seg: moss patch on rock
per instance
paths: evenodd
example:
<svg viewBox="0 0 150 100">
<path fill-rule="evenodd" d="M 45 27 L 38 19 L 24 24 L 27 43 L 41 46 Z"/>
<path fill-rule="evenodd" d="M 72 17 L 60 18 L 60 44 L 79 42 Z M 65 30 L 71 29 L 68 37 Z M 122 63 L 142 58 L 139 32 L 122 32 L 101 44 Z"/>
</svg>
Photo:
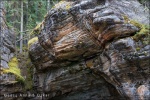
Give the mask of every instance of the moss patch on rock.
<svg viewBox="0 0 150 100">
<path fill-rule="evenodd" d="M 41 32 L 41 28 L 43 24 L 43 22 L 39 23 L 31 32 L 30 35 L 36 35 L 40 33 Z"/>
<path fill-rule="evenodd" d="M 16 76 L 16 80 L 20 82 L 24 82 L 25 80 L 21 75 L 20 69 L 18 67 L 18 59 L 15 57 L 13 57 L 9 62 L 9 64 L 8 62 L 9 68 L 7 69 L 2 69 L 3 73 L 10 73 L 15 75 Z"/>
<path fill-rule="evenodd" d="M 54 8 L 58 9 L 62 9 L 69 10 L 71 8 L 72 2 L 68 2 L 63 0 L 53 6 L 52 8 L 54 9 Z"/>
<path fill-rule="evenodd" d="M 140 29 L 140 31 L 136 33 L 133 37 L 134 40 L 139 40 L 141 38 L 149 35 L 149 29 L 150 31 L 149 26 L 147 26 L 136 21 L 132 20 L 129 22 Z"/>
<path fill-rule="evenodd" d="M 135 26 L 140 29 L 137 33 L 136 31 L 136 33 L 132 38 L 136 41 L 137 41 L 143 37 L 149 37 L 150 33 L 149 32 L 150 29 L 148 25 L 145 25 L 135 20 L 130 20 L 127 16 L 123 15 L 125 22 L 125 23 L 129 23 Z"/>
<path fill-rule="evenodd" d="M 31 39 L 28 41 L 28 47 L 29 49 L 31 45 L 38 41 L 38 37 L 35 37 Z"/>
</svg>

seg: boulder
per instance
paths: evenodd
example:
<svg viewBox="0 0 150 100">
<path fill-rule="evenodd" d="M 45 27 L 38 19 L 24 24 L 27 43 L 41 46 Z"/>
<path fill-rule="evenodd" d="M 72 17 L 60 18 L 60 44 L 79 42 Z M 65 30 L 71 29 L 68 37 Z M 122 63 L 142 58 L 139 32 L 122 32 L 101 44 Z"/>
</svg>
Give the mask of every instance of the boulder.
<svg viewBox="0 0 150 100">
<path fill-rule="evenodd" d="M 48 94 L 48 98 L 43 96 L 44 99 L 61 100 L 71 100 L 71 98 L 75 98 L 72 100 L 77 100 L 81 99 L 86 100 L 92 99 L 97 100 L 103 100 L 104 98 L 111 99 L 126 99 L 137 100 L 135 99 L 147 100 L 150 93 L 149 90 L 149 67 L 150 51 L 148 39 L 149 33 L 149 29 L 145 26 L 149 24 L 148 13 L 149 10 L 145 9 L 143 5 L 136 0 L 76 0 L 78 1 L 71 0 L 66 1 L 62 1 L 55 5 L 47 14 L 41 24 L 33 30 L 32 34 L 39 38 L 29 45 L 29 54 L 32 61 L 35 66 L 34 77 L 34 88 L 37 93 L 43 93 Z"/>
</svg>

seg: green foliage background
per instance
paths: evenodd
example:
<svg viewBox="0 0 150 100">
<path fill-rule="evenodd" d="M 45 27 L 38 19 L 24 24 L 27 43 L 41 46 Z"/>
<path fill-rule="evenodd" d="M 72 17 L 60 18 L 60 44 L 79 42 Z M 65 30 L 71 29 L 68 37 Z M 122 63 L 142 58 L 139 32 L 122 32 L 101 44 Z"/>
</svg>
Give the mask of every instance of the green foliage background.
<svg viewBox="0 0 150 100">
<path fill-rule="evenodd" d="M 47 12 L 47 0 L 23 0 L 24 4 L 23 10 L 24 16 L 24 30 L 30 30 L 32 29 L 39 23 L 44 19 L 44 16 Z M 18 31 L 20 30 L 20 21 L 21 17 L 20 19 L 21 13 L 21 4 L 20 0 L 7 0 L 5 1 L 6 15 L 6 19 L 8 23 L 9 27 L 11 27 Z M 58 0 L 54 0 L 49 4 L 50 8 L 56 3 L 58 2 Z"/>
<path fill-rule="evenodd" d="M 17 41 L 18 40 L 20 39 L 19 35 L 22 34 L 23 34 L 23 37 L 27 37 L 30 38 L 30 36 L 29 35 L 32 30 L 43 20 L 45 15 L 46 15 L 47 11 L 51 9 L 56 3 L 60 1 L 60 0 L 23 0 L 23 32 L 20 32 L 21 18 L 21 14 L 22 10 L 21 5 L 21 0 L 4 0 L 5 12 L 7 25 L 13 30 L 16 35 L 16 41 L 16 45 L 19 50 L 19 41 Z M 23 42 L 24 40 L 23 44 L 26 45 L 27 45 L 27 43 L 28 39 L 24 39 Z M 49 5 L 48 2 L 49 1 Z"/>
</svg>

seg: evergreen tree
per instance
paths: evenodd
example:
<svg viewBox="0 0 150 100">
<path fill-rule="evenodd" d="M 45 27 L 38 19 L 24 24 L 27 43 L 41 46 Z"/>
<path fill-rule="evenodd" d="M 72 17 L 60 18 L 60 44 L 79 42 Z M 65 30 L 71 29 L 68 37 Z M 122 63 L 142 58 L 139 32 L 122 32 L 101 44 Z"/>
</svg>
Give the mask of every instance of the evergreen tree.
<svg viewBox="0 0 150 100">
<path fill-rule="evenodd" d="M 22 52 L 23 46 L 27 45 L 27 42 L 30 37 L 29 36 L 31 31 L 43 20 L 45 15 L 46 15 L 47 11 L 51 9 L 53 6 L 55 4 L 61 0 L 5 0 L 4 5 L 5 3 L 6 13 L 6 19 L 8 23 L 9 27 L 10 27 L 15 31 L 16 35 L 16 45 L 18 49 L 18 51 L 19 49 L 21 54 Z"/>
</svg>

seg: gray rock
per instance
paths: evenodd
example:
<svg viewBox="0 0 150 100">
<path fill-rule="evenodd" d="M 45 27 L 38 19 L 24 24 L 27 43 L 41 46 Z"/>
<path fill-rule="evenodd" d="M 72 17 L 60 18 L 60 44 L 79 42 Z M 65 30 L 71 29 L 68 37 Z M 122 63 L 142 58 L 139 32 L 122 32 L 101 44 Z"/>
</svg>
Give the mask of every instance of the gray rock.
<svg viewBox="0 0 150 100">
<path fill-rule="evenodd" d="M 2 54 L 1 57 L 1 59 L 7 62 L 9 62 L 8 54 Z"/>
<path fill-rule="evenodd" d="M 8 64 L 9 63 L 4 60 L 1 60 L 1 67 L 4 68 L 9 68 Z"/>
<path fill-rule="evenodd" d="M 14 93 L 18 93 L 22 92 L 23 89 L 21 84 L 16 81 L 16 76 L 11 74 L 12 73 L 3 73 L 2 71 L 3 69 L 7 69 L 9 68 L 8 63 L 10 59 L 14 56 L 14 50 L 15 52 L 14 45 L 15 39 L 14 39 L 15 37 L 12 31 L 9 29 L 8 28 L 4 20 L 5 19 L 4 11 L 6 10 L 4 10 L 2 5 L 3 3 L 3 1 L 0 1 L 0 41 L 1 39 L 0 44 L 0 73 L 1 71 L 0 76 L 0 99 L 3 100 L 18 100 L 20 99 L 15 99 L 15 97 L 7 97 L 6 95 L 10 94 L 11 96 Z M 4 18 L 2 18 L 3 16 Z"/>
<path fill-rule="evenodd" d="M 10 58 L 14 57 L 14 53 L 10 53 L 9 55 L 9 59 L 12 59 Z"/>
<path fill-rule="evenodd" d="M 129 22 L 131 20 L 136 20 L 141 23 L 148 24 L 148 12 L 146 9 L 144 12 L 144 7 L 136 0 L 103 0 L 105 1 L 97 0 L 90 0 L 76 1 L 76 3 L 70 2 L 73 0 L 64 3 L 66 4 L 70 3 L 72 7 L 67 10 L 63 7 L 61 8 L 60 12 L 56 13 L 59 7 L 57 7 L 49 11 L 43 22 L 39 28 L 34 30 L 36 33 L 38 29 L 39 34 L 37 34 L 39 41 L 34 43 L 30 48 L 29 53 L 32 61 L 35 66 L 36 70 L 34 76 L 34 86 L 38 93 L 50 93 L 49 97 L 43 99 L 62 100 L 70 100 L 72 99 L 77 100 L 81 99 L 85 100 L 89 100 L 112 99 L 129 99 L 133 100 L 138 99 L 148 98 L 148 81 L 149 79 L 148 74 L 149 64 L 148 62 L 150 58 L 149 54 L 145 54 L 144 52 L 150 51 L 148 47 L 142 50 L 143 47 L 143 43 L 140 39 L 139 42 L 135 41 L 131 38 L 134 34 L 140 30 L 137 26 L 134 25 Z M 114 85 L 114 92 L 110 92 Z M 142 51 L 137 50 L 138 46 Z M 127 21 L 126 17 L 128 18 L 128 23 Z"/>
</svg>

